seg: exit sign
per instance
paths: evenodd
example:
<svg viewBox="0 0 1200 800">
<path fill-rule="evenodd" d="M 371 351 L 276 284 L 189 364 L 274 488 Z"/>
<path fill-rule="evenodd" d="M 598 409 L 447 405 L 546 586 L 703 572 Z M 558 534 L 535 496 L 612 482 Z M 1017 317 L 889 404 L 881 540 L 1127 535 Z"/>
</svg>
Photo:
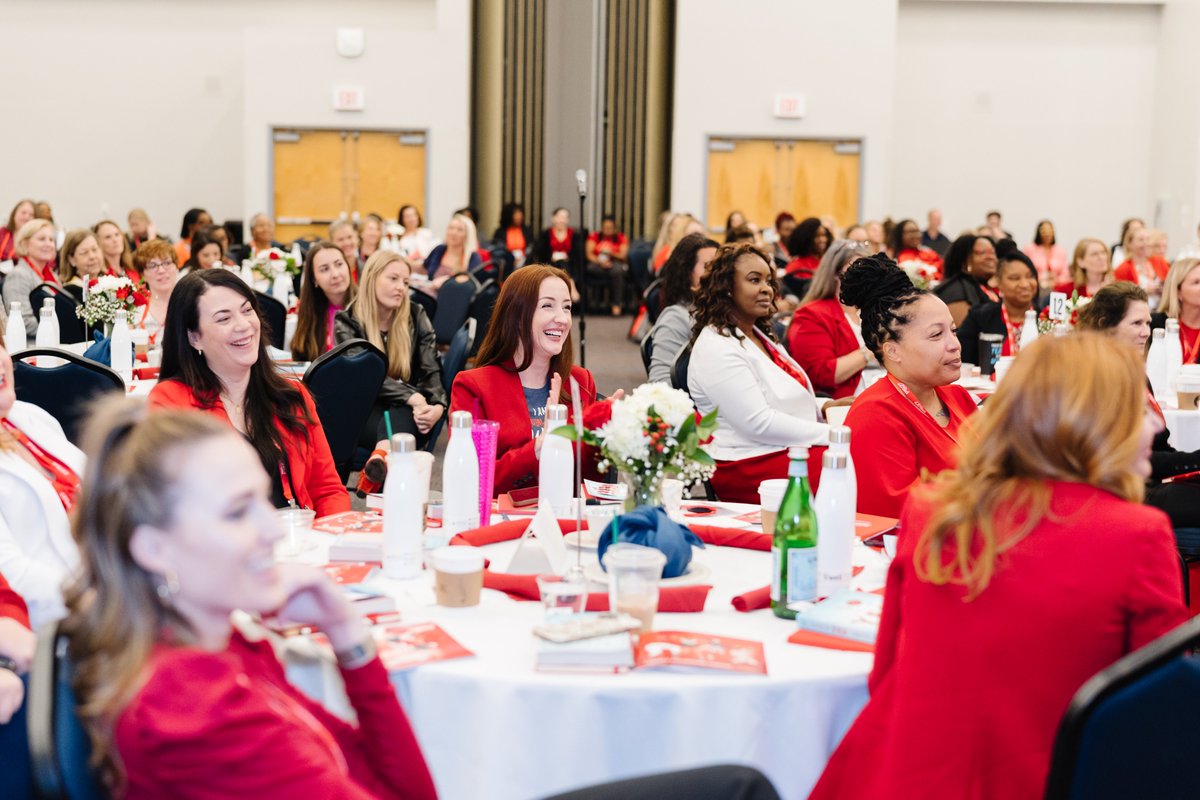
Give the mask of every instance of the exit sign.
<svg viewBox="0 0 1200 800">
<path fill-rule="evenodd" d="M 803 94 L 795 93 L 780 93 L 775 95 L 774 102 L 774 116 L 778 118 L 790 118 L 794 119 L 803 118 L 805 111 L 805 98 Z"/>
<path fill-rule="evenodd" d="M 361 111 L 365 109 L 365 89 L 360 86 L 334 86 L 333 103 L 334 109 L 338 111 Z"/>
</svg>

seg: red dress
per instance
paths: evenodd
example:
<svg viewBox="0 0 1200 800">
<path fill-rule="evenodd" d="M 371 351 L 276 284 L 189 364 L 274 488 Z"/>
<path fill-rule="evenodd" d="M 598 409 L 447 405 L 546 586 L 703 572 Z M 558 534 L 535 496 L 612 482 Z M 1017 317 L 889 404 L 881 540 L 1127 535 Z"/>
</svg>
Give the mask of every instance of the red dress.
<svg viewBox="0 0 1200 800">
<path fill-rule="evenodd" d="M 868 702 L 830 760 L 811 797 L 850 800 L 858 798 L 1035 798 L 1043 796 L 1056 729 L 1075 691 L 1094 674 L 1186 620 L 1173 532 L 1162 511 L 1124 501 L 1090 485 L 1049 481 L 1052 498 L 1049 512 L 1026 537 L 1002 554 L 988 588 L 967 603 L 961 585 L 938 586 L 921 580 L 914 574 L 913 549 L 933 510 L 926 494 L 917 493 L 902 514 L 899 551 L 889 571 Z"/>
<path fill-rule="evenodd" d="M 808 303 L 797 309 L 788 330 L 788 349 L 793 358 L 800 364 L 812 381 L 815 391 L 829 394 L 836 399 L 853 396 L 862 374 L 857 373 L 841 383 L 834 383 L 837 358 L 856 352 L 861 348 L 841 305 L 835 297 Z"/>
<path fill-rule="evenodd" d="M 500 423 L 497 445 L 497 459 L 494 481 L 494 492 L 497 496 L 513 489 L 537 485 L 539 460 L 536 454 L 529 413 L 519 375 L 510 361 L 506 366 L 492 365 L 459 372 L 452 386 L 450 412 L 470 411 L 475 419 L 493 420 Z M 596 401 L 595 381 L 587 369 L 575 366 L 570 373 L 580 385 L 581 401 L 584 410 Z M 568 402 L 568 421 L 574 421 L 573 410 Z M 592 461 L 585 455 L 585 466 Z M 564 386 L 563 391 L 569 394 L 569 386 Z M 547 402 L 559 402 L 552 397 Z"/>
<path fill-rule="evenodd" d="M 286 491 L 295 486 L 297 505 L 315 510 L 318 518 L 352 509 L 349 496 L 338 475 L 337 470 L 311 396 L 303 384 L 294 383 L 301 393 L 307 412 L 314 422 L 307 426 L 306 436 L 296 436 L 280 424 L 279 428 L 283 441 L 291 481 L 282 480 Z M 209 407 L 193 390 L 180 381 L 172 379 L 157 384 L 151 391 L 148 400 L 150 408 L 190 408 L 204 411 L 228 423 L 229 418 L 219 397 Z"/>
<path fill-rule="evenodd" d="M 341 670 L 347 693 L 359 719 L 357 727 L 342 721 L 291 687 L 268 642 L 250 643 L 235 633 L 225 651 L 213 652 L 187 647 L 158 647 L 145 670 L 146 681 L 115 722 L 115 743 L 128 779 L 127 798 L 187 798 L 252 798 L 256 800 L 290 800 L 294 798 L 383 798 L 423 800 L 437 795 L 419 745 L 379 659 L 354 670 Z"/>
<path fill-rule="evenodd" d="M 890 379 L 881 379 L 866 390 L 855 400 L 846 418 L 846 425 L 852 429 L 851 450 L 858 481 L 858 512 L 898 518 L 911 486 L 920 480 L 925 472 L 934 474 L 957 465 L 957 443 L 954 438 L 960 426 L 976 409 L 976 403 L 964 388 L 953 385 L 936 388 L 936 392 L 950 414 L 950 424 L 944 428 L 900 393 Z"/>
</svg>

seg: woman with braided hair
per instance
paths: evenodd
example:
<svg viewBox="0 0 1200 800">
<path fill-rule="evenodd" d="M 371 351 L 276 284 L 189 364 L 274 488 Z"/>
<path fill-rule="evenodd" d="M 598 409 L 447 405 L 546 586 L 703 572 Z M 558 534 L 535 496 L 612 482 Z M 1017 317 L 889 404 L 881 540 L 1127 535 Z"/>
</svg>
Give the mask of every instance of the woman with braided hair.
<svg viewBox="0 0 1200 800">
<path fill-rule="evenodd" d="M 977 408 L 968 391 L 952 384 L 961 374 L 961 351 L 950 312 L 943 301 L 926 290 L 915 288 L 906 273 L 892 260 L 881 255 L 857 259 L 842 277 L 841 303 L 859 308 L 865 345 L 887 371 L 886 379 L 879 380 L 855 400 L 845 422 L 853 431 L 851 450 L 858 478 L 858 511 L 898 518 L 910 489 L 921 477 L 955 467 L 957 460 L 957 433 L 962 424 Z"/>
</svg>

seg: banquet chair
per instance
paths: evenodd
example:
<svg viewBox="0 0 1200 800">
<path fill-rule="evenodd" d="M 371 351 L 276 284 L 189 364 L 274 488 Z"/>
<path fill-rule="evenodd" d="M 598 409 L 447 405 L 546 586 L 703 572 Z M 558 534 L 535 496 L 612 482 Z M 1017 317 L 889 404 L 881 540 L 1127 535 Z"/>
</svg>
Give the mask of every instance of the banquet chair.
<svg viewBox="0 0 1200 800">
<path fill-rule="evenodd" d="M 431 324 L 436 315 L 438 306 L 437 299 L 426 293 L 416 289 L 409 289 L 409 298 L 410 302 L 420 306 L 425 313 Z"/>
<path fill-rule="evenodd" d="M 779 800 L 779 795 L 770 780 L 756 768 L 740 765 L 718 765 L 707 767 L 667 772 L 606 783 L 554 795 L 544 800 Z"/>
<path fill-rule="evenodd" d="M 470 305 L 469 317 L 475 320 L 476 324 L 473 346 L 469 352 L 471 356 L 475 355 L 487 332 L 500 291 L 500 287 L 495 280 L 490 279 L 482 282 Z"/>
<path fill-rule="evenodd" d="M 1190 565 L 1200 562 L 1200 528 L 1176 528 L 1174 531 L 1177 551 L 1182 567 L 1184 602 L 1190 607 L 1191 600 L 1190 589 Z"/>
<path fill-rule="evenodd" d="M 88 403 L 100 395 L 110 393 L 125 393 L 125 384 L 119 375 L 108 367 L 68 351 L 54 348 L 31 348 L 20 351 L 13 358 L 16 399 L 41 407 L 58 421 L 68 439 L 76 444 L 86 417 Z M 31 365 L 24 360 L 40 356 L 52 356 L 60 360 L 61 364 L 51 367 Z"/>
<path fill-rule="evenodd" d="M 689 342 L 677 355 L 673 364 L 671 374 L 671 381 L 673 388 L 687 392 L 690 398 L 690 391 L 688 387 L 688 375 L 693 345 L 693 342 Z"/>
<path fill-rule="evenodd" d="M 648 377 L 649 377 L 650 368 L 653 351 L 654 328 L 651 329 L 639 344 L 640 353 L 643 365 Z"/>
<path fill-rule="evenodd" d="M 313 361 L 301 379 L 312 395 L 339 476 L 344 484 L 352 470 L 357 443 L 366 424 L 387 373 L 387 357 L 381 350 L 364 339 L 351 339 L 339 344 Z"/>
<path fill-rule="evenodd" d="M 76 299 L 56 285 L 48 283 L 42 283 L 31 291 L 29 296 L 32 308 L 38 313 L 47 297 L 53 299 L 56 316 L 59 326 L 61 344 L 73 344 L 87 341 L 87 334 L 84 321 L 75 313 L 80 304 Z"/>
<path fill-rule="evenodd" d="M 1102 800 L 1135 797 L 1144 800 L 1197 796 L 1196 776 L 1186 766 L 1200 747 L 1200 731 L 1194 723 L 1200 715 L 1200 658 L 1192 652 L 1200 643 L 1200 617 L 1194 618 L 1124 657 L 1086 682 L 1076 693 L 1061 722 L 1056 737 L 1045 796 L 1047 800 Z"/>
<path fill-rule="evenodd" d="M 436 313 L 432 321 L 438 345 L 448 345 L 469 317 L 471 304 L 480 288 L 480 284 L 472 275 L 460 274 L 446 281 L 438 291 L 438 301 Z"/>
<path fill-rule="evenodd" d="M 50 622 L 38 631 L 36 651 L 30 670 L 27 703 L 27 728 L 33 781 L 38 797 L 89 800 L 109 797 L 99 777 L 89 763 L 91 744 L 87 734 L 77 715 L 77 703 L 72 685 L 73 667 L 68 651 L 68 639 L 57 631 L 58 622 Z"/>
<path fill-rule="evenodd" d="M 455 378 L 464 368 L 475 341 L 477 328 L 475 319 L 469 318 L 454 336 L 448 349 L 441 360 L 442 383 L 447 395 L 451 394 L 452 386 Z M 424 449 L 432 454 L 449 413 L 448 409 L 431 429 Z"/>
<path fill-rule="evenodd" d="M 255 294 L 261 310 L 263 320 L 266 324 L 269 332 L 269 343 L 274 347 L 281 350 L 286 350 L 285 337 L 287 314 L 287 308 L 273 296 L 256 290 Z"/>
</svg>

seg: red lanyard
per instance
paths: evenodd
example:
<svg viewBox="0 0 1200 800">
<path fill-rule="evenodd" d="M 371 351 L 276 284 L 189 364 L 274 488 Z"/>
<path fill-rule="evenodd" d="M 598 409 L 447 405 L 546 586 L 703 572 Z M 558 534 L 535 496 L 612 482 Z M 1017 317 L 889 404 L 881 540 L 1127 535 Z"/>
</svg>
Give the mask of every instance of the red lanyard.
<svg viewBox="0 0 1200 800">
<path fill-rule="evenodd" d="M 981 290 L 986 297 L 993 302 L 1000 302 L 1000 298 L 997 292 L 996 292 L 987 286 L 986 282 L 977 282 Z"/>
<path fill-rule="evenodd" d="M 145 305 L 143 308 L 143 312 L 138 325 L 144 330 L 146 330 L 146 321 L 148 317 L 150 306 L 149 300 L 148 298 Z M 149 347 L 155 344 L 158 333 L 161 331 L 162 327 L 160 324 L 159 328 L 152 333 L 148 329 L 147 331 Z"/>
<path fill-rule="evenodd" d="M 937 429 L 945 435 L 953 442 L 957 445 L 957 440 L 950 431 L 948 426 L 944 427 L 937 423 L 937 422 L 930 413 L 919 401 L 907 386 L 889 373 L 888 372 L 887 377 L 898 393 L 912 404 L 918 413 L 932 422 Z M 947 413 L 949 417 L 949 409 L 947 406 Z"/>
<path fill-rule="evenodd" d="M 1002 319 L 1006 329 L 1006 336 L 1005 347 L 1009 352 L 1002 352 L 1002 355 L 1016 355 L 1020 347 L 1020 335 L 1023 324 L 1023 320 L 1015 325 L 1011 322 L 1005 306 L 1000 302 Z"/>
<path fill-rule="evenodd" d="M 35 273 L 39 274 L 43 282 L 54 284 L 58 284 L 58 279 L 52 267 L 53 262 L 49 262 L 40 269 L 33 264 L 28 258 L 23 256 L 22 259 Z"/>
<path fill-rule="evenodd" d="M 12 424 L 8 419 L 0 419 L 0 422 L 32 456 L 42 470 L 50 476 L 50 480 L 65 510 L 69 513 L 72 509 L 80 484 L 80 479 L 71 468 L 43 449 Z"/>
<path fill-rule="evenodd" d="M 1151 409 L 1159 418 L 1166 427 L 1166 419 L 1161 407 L 1155 398 L 1152 392 L 1148 389 L 1147 392 L 1147 397 L 1148 403 Z"/>
</svg>

